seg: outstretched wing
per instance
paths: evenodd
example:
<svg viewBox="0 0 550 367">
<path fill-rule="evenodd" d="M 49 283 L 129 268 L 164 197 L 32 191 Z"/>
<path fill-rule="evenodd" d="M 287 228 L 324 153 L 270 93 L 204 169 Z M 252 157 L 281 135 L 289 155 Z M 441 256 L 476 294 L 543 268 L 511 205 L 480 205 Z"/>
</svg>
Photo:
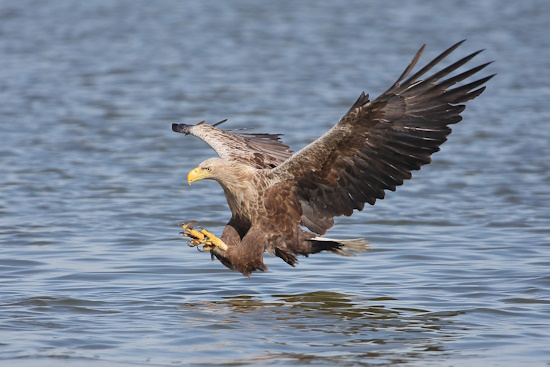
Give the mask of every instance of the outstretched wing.
<svg viewBox="0 0 550 367">
<path fill-rule="evenodd" d="M 226 120 L 224 120 L 216 124 L 209 125 L 202 122 L 196 125 L 178 124 L 172 124 L 172 131 L 183 133 L 187 135 L 191 134 L 201 139 L 211 146 L 222 159 L 237 161 L 258 168 L 272 168 L 277 166 L 291 156 L 293 152 L 289 148 L 289 147 L 280 141 L 280 134 L 233 133 L 219 129 L 215 127 Z"/>
<path fill-rule="evenodd" d="M 365 203 L 374 204 L 377 199 L 384 199 L 385 190 L 394 190 L 406 180 L 411 178 L 411 171 L 431 162 L 431 154 L 437 151 L 451 131 L 449 125 L 459 122 L 462 118 L 460 114 L 465 108 L 463 103 L 480 95 L 485 89 L 484 85 L 493 75 L 451 88 L 456 84 L 465 80 L 486 67 L 489 63 L 483 64 L 454 76 L 449 75 L 477 55 L 480 51 L 471 54 L 422 80 L 420 78 L 456 49 L 463 41 L 452 46 L 420 70 L 405 80 L 421 56 L 424 46 L 420 49 L 404 72 L 392 86 L 372 103 L 364 92 L 349 111 L 332 129 L 273 170 L 275 174 L 295 185 L 296 194 L 302 208 L 301 223 L 313 231 L 323 235 L 333 224 L 333 216 L 351 215 L 354 209 L 362 210 Z"/>
</svg>

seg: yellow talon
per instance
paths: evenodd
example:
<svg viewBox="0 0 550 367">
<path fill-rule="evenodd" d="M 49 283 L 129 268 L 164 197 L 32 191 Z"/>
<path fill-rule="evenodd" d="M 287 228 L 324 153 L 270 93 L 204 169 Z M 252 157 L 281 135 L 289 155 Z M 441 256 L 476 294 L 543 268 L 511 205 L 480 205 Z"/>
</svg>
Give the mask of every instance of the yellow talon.
<svg viewBox="0 0 550 367">
<path fill-rule="evenodd" d="M 192 227 L 185 224 L 183 224 L 182 227 L 183 230 L 189 232 L 187 233 L 183 233 L 184 236 L 189 237 L 200 240 L 202 240 L 204 239 L 204 235 Z"/>
<path fill-rule="evenodd" d="M 227 245 L 220 239 L 206 230 L 207 229 L 202 229 L 199 231 L 195 230 L 191 225 L 195 222 L 191 222 L 190 224 L 182 224 L 183 233 L 182 231 L 183 237 L 188 237 L 191 239 L 190 246 L 196 246 L 203 245 L 202 251 L 207 251 L 211 250 L 216 247 L 223 251 L 227 250 Z"/>
<path fill-rule="evenodd" d="M 227 250 L 227 245 L 220 239 L 203 228 L 200 232 L 202 234 L 208 238 L 208 242 L 212 245 L 224 251 Z"/>
</svg>

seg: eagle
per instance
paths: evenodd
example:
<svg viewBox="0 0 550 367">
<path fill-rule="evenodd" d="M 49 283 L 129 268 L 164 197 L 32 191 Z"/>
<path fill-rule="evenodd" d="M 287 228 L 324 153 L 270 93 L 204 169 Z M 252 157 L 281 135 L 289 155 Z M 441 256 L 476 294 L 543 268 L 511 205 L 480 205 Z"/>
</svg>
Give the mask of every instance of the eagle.
<svg viewBox="0 0 550 367">
<path fill-rule="evenodd" d="M 449 125 L 458 123 L 465 108 L 464 103 L 477 97 L 485 90 L 484 84 L 496 74 L 468 80 L 492 62 L 484 63 L 461 72 L 457 70 L 484 50 L 471 53 L 436 72 L 428 73 L 462 44 L 464 40 L 453 45 L 419 70 L 410 75 L 424 51 L 425 45 L 420 48 L 404 71 L 392 86 L 372 102 L 364 91 L 343 117 L 326 133 L 295 153 L 280 140 L 280 134 L 245 133 L 229 132 L 216 127 L 226 120 L 210 125 L 203 121 L 195 125 L 172 123 L 172 131 L 198 137 L 211 146 L 219 157 L 207 159 L 188 173 L 188 184 L 205 179 L 214 180 L 222 187 L 232 215 L 219 238 L 204 228 L 194 227 L 195 222 L 182 223 L 183 236 L 190 238 L 190 245 L 211 253 L 212 260 L 216 258 L 227 267 L 248 276 L 254 271 L 267 271 L 263 256 L 264 252 L 277 256 L 293 267 L 297 264 L 297 257 L 327 251 L 346 256 L 368 249 L 367 241 L 361 238 L 349 239 L 333 239 L 322 237 L 334 224 L 334 218 L 342 215 L 351 216 L 355 210 L 361 211 L 366 203 L 374 205 L 377 199 L 383 199 L 387 190 L 395 191 L 404 181 L 412 177 L 411 172 L 431 162 L 431 155 L 436 152 L 451 132 Z"/>
</svg>

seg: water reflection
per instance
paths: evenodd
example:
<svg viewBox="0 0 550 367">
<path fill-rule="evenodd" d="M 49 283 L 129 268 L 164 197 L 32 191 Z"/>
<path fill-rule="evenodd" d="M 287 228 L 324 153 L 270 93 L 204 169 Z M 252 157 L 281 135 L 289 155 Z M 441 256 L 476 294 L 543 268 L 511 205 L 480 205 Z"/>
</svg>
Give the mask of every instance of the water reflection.
<svg viewBox="0 0 550 367">
<path fill-rule="evenodd" d="M 274 295 L 267 300 L 246 296 L 231 296 L 219 301 L 189 303 L 180 306 L 187 334 L 194 329 L 200 330 L 221 331 L 219 340 L 197 341 L 191 342 L 194 354 L 198 351 L 204 352 L 201 361 L 221 363 L 239 363 L 238 351 L 246 346 L 248 353 L 253 349 L 256 353 L 252 360 L 259 362 L 274 359 L 290 364 L 298 364 L 379 365 L 405 363 L 432 355 L 439 358 L 450 353 L 445 345 L 463 335 L 465 328 L 454 325 L 453 317 L 461 313 L 457 311 L 443 312 L 431 312 L 427 310 L 393 306 L 400 302 L 388 297 L 372 299 L 365 299 L 358 296 L 332 292 L 312 292 L 308 293 Z M 211 353 L 220 349 L 236 351 L 234 359 L 220 361 Z M 251 361 L 250 354 L 246 361 Z"/>
</svg>

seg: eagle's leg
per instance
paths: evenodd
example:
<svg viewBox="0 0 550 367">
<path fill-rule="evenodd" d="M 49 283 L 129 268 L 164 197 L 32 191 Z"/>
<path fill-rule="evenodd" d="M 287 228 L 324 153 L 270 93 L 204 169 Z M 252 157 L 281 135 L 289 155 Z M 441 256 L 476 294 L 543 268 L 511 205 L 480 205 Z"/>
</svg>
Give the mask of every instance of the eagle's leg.
<svg viewBox="0 0 550 367">
<path fill-rule="evenodd" d="M 213 247 L 217 247 L 221 250 L 227 250 L 227 245 L 220 239 L 206 230 L 206 229 L 197 230 L 192 227 L 193 222 L 188 224 L 182 223 L 182 227 L 183 231 L 180 233 L 185 237 L 191 238 L 191 240 L 189 245 L 193 247 L 203 245 L 201 251 L 208 251 L 213 249 Z"/>
<path fill-rule="evenodd" d="M 219 249 L 224 251 L 227 250 L 227 246 L 222 240 L 203 228 L 202 230 L 201 228 L 200 234 L 204 235 L 208 240 L 208 244 L 219 248 Z"/>
</svg>

